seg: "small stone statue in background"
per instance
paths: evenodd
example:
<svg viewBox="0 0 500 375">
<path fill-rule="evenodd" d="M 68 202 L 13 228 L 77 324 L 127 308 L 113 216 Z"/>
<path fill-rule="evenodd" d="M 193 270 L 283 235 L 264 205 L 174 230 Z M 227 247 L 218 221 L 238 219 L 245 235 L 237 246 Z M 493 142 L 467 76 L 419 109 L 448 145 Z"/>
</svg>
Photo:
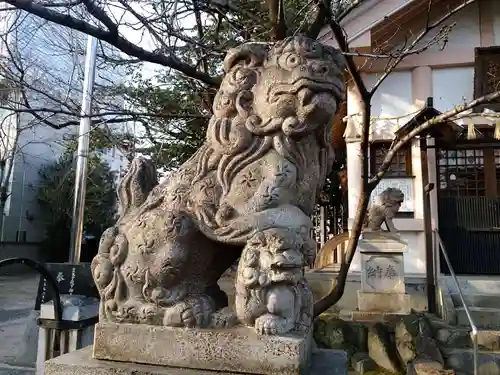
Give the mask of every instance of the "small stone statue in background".
<svg viewBox="0 0 500 375">
<path fill-rule="evenodd" d="M 378 232 L 382 231 L 382 225 L 386 223 L 389 232 L 396 235 L 398 232 L 393 223 L 393 219 L 400 208 L 404 200 L 404 195 L 402 191 L 396 188 L 388 188 L 378 195 L 374 202 L 370 205 L 363 227 L 363 231 L 373 231 Z"/>
<path fill-rule="evenodd" d="M 304 276 L 304 266 L 314 261 L 316 245 L 310 238 L 311 214 L 334 157 L 331 146 L 332 119 L 344 95 L 343 58 L 337 50 L 303 36 L 293 36 L 271 45 L 260 43 L 247 43 L 229 51 L 224 62 L 225 75 L 215 99 L 205 142 L 195 154 L 164 182 L 157 185 L 155 167 L 145 158 L 135 159 L 119 188 L 120 217 L 117 223 L 103 234 L 98 254 L 92 262 L 93 275 L 101 297 L 100 320 L 105 321 L 182 327 L 223 328 L 239 322 L 254 327 L 262 334 L 276 334 L 309 329 L 312 319 L 312 295 Z M 236 315 L 223 312 L 229 301 L 217 284 L 220 276 L 240 257 L 236 281 Z"/>
</svg>

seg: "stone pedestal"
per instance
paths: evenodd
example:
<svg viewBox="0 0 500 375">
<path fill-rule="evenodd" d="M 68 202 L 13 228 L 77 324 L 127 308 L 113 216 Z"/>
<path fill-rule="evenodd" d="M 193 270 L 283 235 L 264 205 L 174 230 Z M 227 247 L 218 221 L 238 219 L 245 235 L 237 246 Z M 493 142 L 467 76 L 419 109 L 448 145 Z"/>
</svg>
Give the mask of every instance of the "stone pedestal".
<svg viewBox="0 0 500 375">
<path fill-rule="evenodd" d="M 310 332 L 307 336 L 283 335 L 277 336 L 257 335 L 253 328 L 241 327 L 214 330 L 208 329 L 191 329 L 135 324 L 101 322 L 96 325 L 93 354 L 95 359 L 168 366 L 185 368 L 257 374 L 275 374 L 294 375 L 303 374 L 310 362 L 312 340 Z"/>
<path fill-rule="evenodd" d="M 88 347 L 58 357 L 46 362 L 46 375 L 158 375 L 212 375 L 216 374 L 225 375 L 237 375 L 237 373 L 220 371 L 216 372 L 205 370 L 198 370 L 159 366 L 120 362 L 97 360 L 92 358 L 92 347 Z M 308 375 L 348 375 L 348 360 L 346 352 L 338 350 L 319 349 L 312 352 L 311 360 L 311 364 L 307 371 Z M 267 357 L 260 357 L 260 361 L 266 361 Z M 280 374 L 279 371 L 274 374 Z"/>
<path fill-rule="evenodd" d="M 410 313 L 410 296 L 405 294 L 404 266 L 403 255 L 408 249 L 407 243 L 393 234 L 386 234 L 382 232 L 364 232 L 359 241 L 359 246 L 361 257 L 361 290 L 358 291 L 358 310 L 362 312 L 369 312 L 392 313 L 406 314 Z"/>
</svg>

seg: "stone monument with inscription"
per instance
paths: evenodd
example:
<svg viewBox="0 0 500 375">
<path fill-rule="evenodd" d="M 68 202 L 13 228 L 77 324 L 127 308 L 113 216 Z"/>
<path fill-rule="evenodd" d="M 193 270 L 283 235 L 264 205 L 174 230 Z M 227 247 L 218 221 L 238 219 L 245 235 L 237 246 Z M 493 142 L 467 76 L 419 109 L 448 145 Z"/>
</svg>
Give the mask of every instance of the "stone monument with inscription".
<svg viewBox="0 0 500 375">
<path fill-rule="evenodd" d="M 317 244 L 310 238 L 311 216 L 315 202 L 333 162 L 331 135 L 332 119 L 344 95 L 343 58 L 339 51 L 298 34 L 271 45 L 261 43 L 247 43 L 229 51 L 224 62 L 225 75 L 215 99 L 205 141 L 198 151 L 165 182 L 157 184 L 155 167 L 145 158 L 134 159 L 119 188 L 120 216 L 118 222 L 102 235 L 98 254 L 92 262 L 93 276 L 100 294 L 100 321 L 96 326 L 92 360 L 87 358 L 82 363 L 98 360 L 100 368 L 116 366 L 116 362 L 154 365 L 202 370 L 214 370 L 222 373 L 283 374 L 301 374 L 310 370 L 311 360 L 322 353 L 312 349 L 313 298 L 304 275 L 304 267 L 314 261 Z M 228 299 L 217 283 L 222 274 L 238 259 L 235 306 L 228 306 Z M 69 360 L 60 359 L 46 365 L 53 375 L 60 373 Z M 154 371 L 134 370 L 143 373 L 163 373 L 156 366 Z M 338 367 L 329 364 L 330 372 Z M 81 367 L 78 374 L 88 373 Z M 337 369 L 346 369 L 344 362 Z"/>
<path fill-rule="evenodd" d="M 410 312 L 410 298 L 405 292 L 404 267 L 404 254 L 408 249 L 407 243 L 401 239 L 394 225 L 392 220 L 403 202 L 404 196 L 400 189 L 388 188 L 381 193 L 370 207 L 359 242 L 359 247 L 361 255 L 361 288 L 358 292 L 358 310 L 364 312 L 406 314 Z M 387 225 L 388 231 L 382 231 L 383 223 Z"/>
</svg>

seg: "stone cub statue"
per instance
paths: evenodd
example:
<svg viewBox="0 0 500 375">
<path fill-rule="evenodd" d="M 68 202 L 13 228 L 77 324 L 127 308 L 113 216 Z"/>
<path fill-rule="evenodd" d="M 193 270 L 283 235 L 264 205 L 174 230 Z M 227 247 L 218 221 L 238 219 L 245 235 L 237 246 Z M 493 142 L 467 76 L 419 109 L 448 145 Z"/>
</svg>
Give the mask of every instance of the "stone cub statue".
<svg viewBox="0 0 500 375">
<path fill-rule="evenodd" d="M 370 206 L 364 222 L 363 229 L 365 231 L 382 231 L 382 225 L 386 223 L 389 232 L 398 233 L 393 223 L 393 219 L 399 210 L 404 199 L 404 195 L 402 191 L 396 188 L 388 188 L 379 194 L 375 200 Z"/>
</svg>

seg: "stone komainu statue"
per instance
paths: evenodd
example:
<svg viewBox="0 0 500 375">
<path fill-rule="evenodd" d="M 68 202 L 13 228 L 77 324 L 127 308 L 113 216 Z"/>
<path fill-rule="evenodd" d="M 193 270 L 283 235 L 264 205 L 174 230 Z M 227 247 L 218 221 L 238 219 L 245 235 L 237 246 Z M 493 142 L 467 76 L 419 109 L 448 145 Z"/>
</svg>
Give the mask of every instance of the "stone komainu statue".
<svg viewBox="0 0 500 375">
<path fill-rule="evenodd" d="M 224 62 L 225 75 L 213 104 L 213 115 L 209 122 L 205 142 L 196 153 L 163 183 L 157 184 L 155 168 L 148 159 L 136 158 L 119 186 L 120 217 L 116 224 L 102 235 L 98 254 L 92 262 L 93 276 L 101 296 L 100 320 L 184 327 L 222 327 L 238 322 L 256 327 L 259 333 L 270 334 L 299 330 L 310 325 L 313 306 L 311 292 L 304 278 L 304 266 L 314 261 L 316 243 L 308 237 L 312 226 L 310 218 L 317 196 L 331 167 L 334 157 L 330 143 L 331 121 L 344 94 L 343 59 L 338 51 L 302 36 L 294 36 L 273 44 L 247 43 L 229 51 Z M 236 281 L 236 317 L 222 312 L 229 300 L 217 285 L 218 278 L 240 257 Z"/>
<path fill-rule="evenodd" d="M 375 231 L 381 231 L 383 223 L 386 223 L 389 232 L 397 232 L 392 220 L 397 212 L 398 212 L 404 199 L 404 195 L 402 191 L 396 188 L 388 188 L 378 195 L 374 202 L 370 205 L 364 224 L 364 230 Z"/>
</svg>

